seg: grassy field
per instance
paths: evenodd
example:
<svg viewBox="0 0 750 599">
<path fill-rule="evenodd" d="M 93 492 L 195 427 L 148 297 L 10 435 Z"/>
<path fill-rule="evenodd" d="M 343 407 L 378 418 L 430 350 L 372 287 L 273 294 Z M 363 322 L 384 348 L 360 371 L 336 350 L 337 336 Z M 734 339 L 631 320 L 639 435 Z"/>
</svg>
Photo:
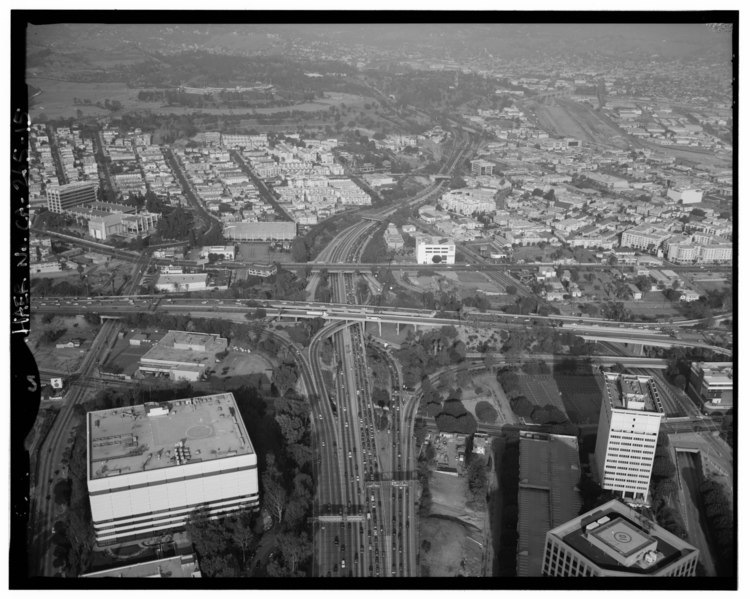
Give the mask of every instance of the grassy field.
<svg viewBox="0 0 750 599">
<path fill-rule="evenodd" d="M 125 112 L 133 110 L 147 110 L 155 114 L 191 114 L 196 113 L 237 116 L 242 115 L 268 115 L 287 111 L 314 112 L 327 111 L 330 106 L 340 107 L 342 105 L 353 108 L 362 108 L 370 99 L 364 96 L 335 92 L 326 92 L 326 96 L 315 101 L 286 106 L 262 108 L 198 108 L 163 105 L 157 102 L 141 102 L 137 97 L 142 88 L 129 88 L 122 82 L 91 83 L 67 81 L 42 77 L 27 77 L 27 83 L 41 90 L 40 94 L 30 99 L 30 114 L 33 122 L 43 115 L 49 118 L 60 118 L 75 117 L 77 110 L 81 110 L 84 116 L 98 116 L 110 114 L 108 110 L 95 106 L 97 101 L 104 103 L 105 99 L 120 101 Z M 74 98 L 91 101 L 91 105 L 75 104 Z"/>
<path fill-rule="evenodd" d="M 536 405 L 542 407 L 548 405 L 552 405 L 565 412 L 566 408 L 563 402 L 560 392 L 553 376 L 551 375 L 526 375 L 520 377 L 520 383 L 522 390 L 528 399 Z"/>
<path fill-rule="evenodd" d="M 146 106 L 138 101 L 137 96 L 140 89 L 128 89 L 124 83 L 113 82 L 101 83 L 83 83 L 36 77 L 29 77 L 26 83 L 42 90 L 42 93 L 30 100 L 29 110 L 32 121 L 38 119 L 42 114 L 50 118 L 60 118 L 75 117 L 78 108 L 87 116 L 98 116 L 108 114 L 110 111 L 93 106 L 98 100 L 103 103 L 105 99 L 120 101 L 126 109 Z M 91 100 L 92 105 L 74 105 L 74 98 Z"/>
<path fill-rule="evenodd" d="M 598 422 L 602 399 L 602 391 L 593 374 L 587 375 L 566 375 L 560 374 L 553 376 L 561 393 L 565 411 L 570 419 L 575 424 L 593 424 Z"/>
</svg>

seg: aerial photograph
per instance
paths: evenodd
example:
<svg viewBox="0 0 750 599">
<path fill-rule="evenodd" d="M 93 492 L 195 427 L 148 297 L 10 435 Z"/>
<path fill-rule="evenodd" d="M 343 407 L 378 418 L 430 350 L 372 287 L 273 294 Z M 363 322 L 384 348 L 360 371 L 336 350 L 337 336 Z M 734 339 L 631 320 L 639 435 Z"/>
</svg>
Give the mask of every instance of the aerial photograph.
<svg viewBox="0 0 750 599">
<path fill-rule="evenodd" d="M 562 13 L 513 22 L 513 14 L 486 13 L 474 22 L 396 13 L 379 23 L 351 14 L 344 24 L 327 13 L 299 20 L 245 12 L 228 17 L 176 11 L 145 22 L 126 22 L 124 14 L 12 11 L 28 120 L 22 193 L 27 224 L 19 251 L 28 317 L 13 317 L 11 364 L 25 391 L 12 397 L 10 588 L 455 589 L 737 589 L 735 362 L 736 25 L 739 12 L 662 14 L 658 20 L 596 13 L 584 23 Z"/>
</svg>

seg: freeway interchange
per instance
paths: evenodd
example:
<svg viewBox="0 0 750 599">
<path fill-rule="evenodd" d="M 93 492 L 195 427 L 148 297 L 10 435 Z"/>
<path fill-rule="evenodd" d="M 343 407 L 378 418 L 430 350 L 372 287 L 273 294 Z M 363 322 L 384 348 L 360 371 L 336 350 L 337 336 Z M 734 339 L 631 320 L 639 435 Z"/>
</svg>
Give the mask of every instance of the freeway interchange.
<svg viewBox="0 0 750 599">
<path fill-rule="evenodd" d="M 697 321 L 627 325 L 586 317 L 512 315 L 494 311 L 448 314 L 427 310 L 366 306 L 359 304 L 353 272 L 375 266 L 394 268 L 444 268 L 501 271 L 512 266 L 505 264 L 473 264 L 449 266 L 365 265 L 360 261 L 365 245 L 384 220 L 404 205 L 369 210 L 365 219 L 343 230 L 321 253 L 314 264 L 292 265 L 312 268 L 311 285 L 314 290 L 323 269 L 327 269 L 335 303 L 217 299 L 156 295 L 141 295 L 82 298 L 32 298 L 32 311 L 62 314 L 97 313 L 113 319 L 105 322 L 81 369 L 80 376 L 92 376 L 95 361 L 120 329 L 116 319 L 123 314 L 148 311 L 182 313 L 219 318 L 244 318 L 245 313 L 262 306 L 270 319 L 324 318 L 327 322 L 303 351 L 274 331 L 265 331 L 292 350 L 310 403 L 316 488 L 313 510 L 313 576 L 326 577 L 418 577 L 416 504 L 420 493 L 416 473 L 417 448 L 413 432 L 420 394 L 405 392 L 399 365 L 386 347 L 366 338 L 366 323 L 423 326 L 465 325 L 483 327 L 522 328 L 536 324 L 557 326 L 588 339 L 643 345 L 702 347 L 730 355 L 732 351 L 704 343 L 699 334 L 682 328 L 679 337 L 665 333 L 663 328 L 692 327 Z M 56 517 L 53 502 L 41 499 L 49 495 L 57 460 L 62 451 L 75 404 L 83 399 L 83 390 L 77 390 L 40 449 L 35 492 L 37 515 L 32 527 L 32 564 L 38 564 L 39 572 L 50 576 L 53 570 L 48 540 Z M 374 405 L 371 373 L 367 361 L 368 344 L 387 363 L 390 381 L 388 402 L 384 406 Z M 470 137 L 456 143 L 439 174 L 450 174 L 474 146 Z M 142 273 L 150 264 L 177 263 L 163 260 L 143 260 L 141 255 L 111 248 L 109 253 L 136 262 L 136 271 Z M 428 201 L 443 192 L 445 182 L 436 182 L 407 202 L 411 208 Z M 663 366 L 647 359 L 631 358 L 631 364 L 650 368 Z M 332 345 L 333 360 L 326 366 L 321 352 L 324 344 Z M 105 252 L 101 244 L 70 238 L 80 244 Z M 492 272 L 493 276 L 505 280 L 502 272 Z M 134 276 L 129 287 L 133 288 L 140 277 Z"/>
</svg>

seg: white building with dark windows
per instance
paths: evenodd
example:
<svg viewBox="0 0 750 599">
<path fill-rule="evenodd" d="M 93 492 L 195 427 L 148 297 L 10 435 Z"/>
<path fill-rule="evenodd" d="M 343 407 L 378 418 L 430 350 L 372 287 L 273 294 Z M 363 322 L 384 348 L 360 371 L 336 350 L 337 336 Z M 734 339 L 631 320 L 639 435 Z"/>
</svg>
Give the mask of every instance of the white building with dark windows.
<svg viewBox="0 0 750 599">
<path fill-rule="evenodd" d="M 626 501 L 645 502 L 647 498 L 660 424 L 664 413 L 658 391 L 652 378 L 648 376 L 604 373 L 604 395 L 597 436 L 595 456 L 600 485 L 604 488 L 620 494 Z"/>
<path fill-rule="evenodd" d="M 190 513 L 199 508 L 207 510 L 209 516 L 217 516 L 258 505 L 259 491 L 256 454 L 232 393 L 224 393 L 202 397 L 89 412 L 87 416 L 87 483 L 95 536 L 99 545 L 150 537 L 183 528 Z"/>
<path fill-rule="evenodd" d="M 542 569 L 542 576 L 567 577 L 691 577 L 696 575 L 699 553 L 697 549 L 618 500 L 612 500 L 547 532 Z"/>
<path fill-rule="evenodd" d="M 438 263 L 451 264 L 455 264 L 455 242 L 447 238 L 434 237 L 430 236 L 418 236 L 416 239 L 416 256 L 418 264 L 434 264 Z"/>
</svg>

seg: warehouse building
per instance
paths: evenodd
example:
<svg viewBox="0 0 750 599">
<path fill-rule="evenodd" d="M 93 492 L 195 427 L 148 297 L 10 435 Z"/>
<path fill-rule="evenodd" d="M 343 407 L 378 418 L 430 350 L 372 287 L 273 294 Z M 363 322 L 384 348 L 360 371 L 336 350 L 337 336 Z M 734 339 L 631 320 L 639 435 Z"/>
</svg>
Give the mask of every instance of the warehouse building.
<svg viewBox="0 0 750 599">
<path fill-rule="evenodd" d="M 578 514 L 581 506 L 581 500 L 578 489 L 581 474 L 580 469 L 578 443 L 575 436 L 559 435 L 520 431 L 519 446 L 518 531 L 517 560 L 517 575 L 523 577 L 536 577 L 541 576 L 546 534 L 549 530 L 565 523 Z"/>
<path fill-rule="evenodd" d="M 297 226 L 295 222 L 287 221 L 277 221 L 275 222 L 238 222 L 228 223 L 224 226 L 223 233 L 225 238 L 237 241 L 278 241 L 293 240 L 297 234 Z"/>
<path fill-rule="evenodd" d="M 214 364 L 216 360 L 216 354 L 226 351 L 228 344 L 227 339 L 214 334 L 177 331 L 170 331 L 145 354 L 140 359 L 139 373 L 157 376 L 167 376 L 173 380 L 181 380 L 196 381 L 200 379 L 210 364 Z"/>
</svg>

